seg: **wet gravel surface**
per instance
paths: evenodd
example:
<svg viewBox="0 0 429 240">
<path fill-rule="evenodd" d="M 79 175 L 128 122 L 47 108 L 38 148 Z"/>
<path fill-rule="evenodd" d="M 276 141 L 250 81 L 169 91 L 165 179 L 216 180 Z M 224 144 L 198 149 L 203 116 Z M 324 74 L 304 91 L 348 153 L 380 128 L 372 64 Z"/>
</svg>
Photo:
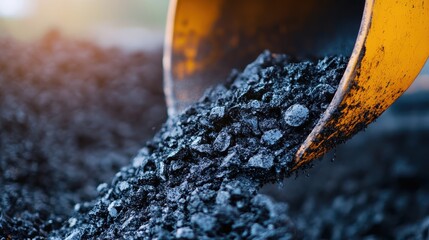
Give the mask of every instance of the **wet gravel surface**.
<svg viewBox="0 0 429 240">
<path fill-rule="evenodd" d="M 196 105 L 177 118 L 169 120 L 148 144 L 144 143 L 166 117 L 161 87 L 161 60 L 159 54 L 127 53 L 111 49 L 102 49 L 88 42 L 70 40 L 52 33 L 42 40 L 32 44 L 23 44 L 8 40 L 0 40 L 2 51 L 0 55 L 0 179 L 0 239 L 102 239 L 164 238 L 197 239 L 203 238 L 297 239 L 427 239 L 429 235 L 429 196 L 428 153 L 429 130 L 424 119 L 429 119 L 429 110 L 425 104 L 429 98 L 427 94 L 411 95 L 402 98 L 375 124 L 336 151 L 335 161 L 331 163 L 332 154 L 308 171 L 309 177 L 288 178 L 281 184 L 269 184 L 259 190 L 265 183 L 280 182 L 287 174 L 291 155 L 332 96 L 345 59 L 331 58 L 301 63 L 284 55 L 263 54 L 242 73 L 234 72 L 226 84 L 213 89 Z"/>
</svg>

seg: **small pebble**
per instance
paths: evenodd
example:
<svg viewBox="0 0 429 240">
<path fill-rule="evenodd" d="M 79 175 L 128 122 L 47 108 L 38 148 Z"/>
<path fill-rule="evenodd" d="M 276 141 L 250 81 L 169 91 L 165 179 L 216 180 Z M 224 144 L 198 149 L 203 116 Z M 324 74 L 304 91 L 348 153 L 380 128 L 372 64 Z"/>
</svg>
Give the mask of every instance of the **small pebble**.
<svg viewBox="0 0 429 240">
<path fill-rule="evenodd" d="M 188 227 L 184 227 L 177 229 L 176 234 L 176 238 L 181 239 L 194 239 L 195 237 L 194 233 L 192 229 Z"/>
<path fill-rule="evenodd" d="M 213 144 L 213 149 L 216 151 L 220 152 L 224 152 L 227 150 L 230 145 L 231 141 L 231 135 L 228 134 L 224 132 L 221 132 L 216 138 Z"/>
<path fill-rule="evenodd" d="M 210 118 L 213 119 L 220 119 L 224 117 L 225 113 L 225 108 L 223 107 L 215 107 L 211 110 L 210 114 Z"/>
<path fill-rule="evenodd" d="M 270 155 L 260 153 L 254 156 L 249 159 L 248 164 L 250 167 L 254 167 L 259 168 L 268 169 L 272 167 L 274 163 L 274 157 Z"/>
<path fill-rule="evenodd" d="M 300 104 L 294 104 L 288 108 L 284 114 L 284 119 L 286 123 L 290 126 L 294 127 L 298 127 L 305 123 L 309 116 L 309 112 L 308 108 Z"/>
<path fill-rule="evenodd" d="M 118 216 L 118 208 L 122 206 L 121 201 L 114 201 L 110 203 L 108 207 L 108 212 L 110 216 L 114 218 Z"/>
<path fill-rule="evenodd" d="M 124 191 L 128 189 L 129 187 L 129 183 L 125 181 L 121 182 L 119 184 L 119 189 L 120 191 Z"/>
<path fill-rule="evenodd" d="M 68 220 L 69 226 L 70 227 L 74 227 L 76 225 L 77 221 L 77 219 L 75 218 L 71 218 Z"/>
<path fill-rule="evenodd" d="M 270 130 L 264 133 L 262 137 L 262 142 L 268 145 L 273 145 L 277 144 L 282 137 L 283 136 L 282 132 L 278 129 L 272 129 L 274 130 Z"/>
<path fill-rule="evenodd" d="M 224 205 L 229 203 L 230 196 L 229 192 L 225 191 L 220 191 L 217 193 L 216 200 L 216 204 Z"/>
</svg>

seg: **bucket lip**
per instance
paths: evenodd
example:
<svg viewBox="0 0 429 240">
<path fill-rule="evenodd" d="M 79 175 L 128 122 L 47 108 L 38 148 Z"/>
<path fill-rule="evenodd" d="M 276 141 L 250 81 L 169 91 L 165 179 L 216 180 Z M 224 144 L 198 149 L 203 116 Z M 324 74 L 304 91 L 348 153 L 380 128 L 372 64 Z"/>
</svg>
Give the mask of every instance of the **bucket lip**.
<svg viewBox="0 0 429 240">
<path fill-rule="evenodd" d="M 176 9 L 178 0 L 170 0 L 167 16 L 166 26 L 165 31 L 163 57 L 162 61 L 163 67 L 163 89 L 165 97 L 167 108 L 168 117 L 172 117 L 176 115 L 176 109 L 174 99 L 173 83 L 172 74 L 172 56 L 174 28 L 175 21 L 176 15 Z"/>
<path fill-rule="evenodd" d="M 316 139 L 328 123 L 333 117 L 334 114 L 349 91 L 357 74 L 357 70 L 363 58 L 364 58 L 366 49 L 365 44 L 371 27 L 374 7 L 375 0 L 366 0 L 359 31 L 356 39 L 355 44 L 346 69 L 339 84 L 338 89 L 327 109 L 322 115 L 320 119 L 316 125 L 303 143 L 299 148 L 295 156 L 294 161 L 295 163 L 292 171 L 309 162 L 311 159 L 302 159 L 309 149 L 311 145 Z"/>
<path fill-rule="evenodd" d="M 374 0 L 366 0 L 365 6 L 360 27 L 355 44 L 346 69 L 341 80 L 336 93 L 332 101 L 324 115 L 331 114 L 334 109 L 335 111 L 347 93 L 351 86 L 357 71 L 359 65 L 365 54 L 365 45 L 367 38 L 372 22 Z"/>
</svg>

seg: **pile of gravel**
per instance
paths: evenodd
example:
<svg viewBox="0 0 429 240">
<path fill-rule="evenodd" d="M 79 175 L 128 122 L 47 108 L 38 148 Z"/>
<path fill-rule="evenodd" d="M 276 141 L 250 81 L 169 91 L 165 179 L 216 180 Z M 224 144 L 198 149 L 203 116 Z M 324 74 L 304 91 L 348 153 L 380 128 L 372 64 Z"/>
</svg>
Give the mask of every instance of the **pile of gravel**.
<svg viewBox="0 0 429 240">
<path fill-rule="evenodd" d="M 17 239 L 45 236 L 54 229 L 71 214 L 75 203 L 92 199 L 97 196 L 96 187 L 100 182 L 109 180 L 123 165 L 129 164 L 129 160 L 156 131 L 164 120 L 166 116 L 162 84 L 162 75 L 160 51 L 156 54 L 140 53 L 126 53 L 116 49 L 103 49 L 89 42 L 66 39 L 54 31 L 42 39 L 31 43 L 22 43 L 9 39 L 0 39 L 0 229 L 0 236 L 12 236 Z"/>
<path fill-rule="evenodd" d="M 427 94 L 408 94 L 394 104 L 393 108 L 363 134 L 337 149 L 335 162 L 324 161 L 311 170 L 308 178 L 287 179 L 279 190 L 278 184 L 260 187 L 269 182 L 280 182 L 288 173 L 291 156 L 332 98 L 346 62 L 345 58 L 328 58 L 312 62 L 301 62 L 284 55 L 263 54 L 242 73 L 234 72 L 228 82 L 209 91 L 202 100 L 175 119 L 171 119 L 145 148 L 140 149 L 165 118 L 161 76 L 161 54 L 125 53 L 115 49 L 102 49 L 91 43 L 67 39 L 53 32 L 40 41 L 26 44 L 4 39 L 0 39 L 0 172 L 0 239 L 44 239 L 49 236 L 54 239 L 144 238 L 149 239 L 154 237 L 189 239 L 209 238 L 300 239 L 427 239 L 429 235 L 429 166 L 428 155 L 429 133 L 425 120 L 429 115 Z"/>
<path fill-rule="evenodd" d="M 98 185 L 99 197 L 93 201 L 76 205 L 76 212 L 55 236 L 68 239 L 93 238 L 114 239 L 118 238 L 133 239 L 173 238 L 190 239 L 223 238 L 288 239 L 300 236 L 287 214 L 287 207 L 283 204 L 272 202 L 269 197 L 257 193 L 260 187 L 269 182 L 280 181 L 289 174 L 292 157 L 330 102 L 346 66 L 347 59 L 343 57 L 329 57 L 316 61 L 297 61 L 287 56 L 264 52 L 241 73 L 234 72 L 226 84 L 217 86 L 206 93 L 202 99 L 177 117 L 168 121 L 157 135 L 145 146 L 133 160 L 133 164 L 122 169 L 111 182 Z"/>
</svg>

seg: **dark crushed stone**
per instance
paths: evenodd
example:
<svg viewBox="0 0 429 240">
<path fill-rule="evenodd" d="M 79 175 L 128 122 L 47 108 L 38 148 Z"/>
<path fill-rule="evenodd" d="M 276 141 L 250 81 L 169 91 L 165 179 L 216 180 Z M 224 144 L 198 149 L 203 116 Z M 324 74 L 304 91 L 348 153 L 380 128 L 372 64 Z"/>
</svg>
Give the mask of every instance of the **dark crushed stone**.
<svg viewBox="0 0 429 240">
<path fill-rule="evenodd" d="M 164 99 L 161 83 L 162 74 L 160 53 L 126 53 L 116 49 L 104 49 L 88 42 L 67 39 L 53 31 L 42 39 L 31 43 L 22 43 L 9 39 L 0 39 L 0 223 L 0 238 L 11 235 L 13 239 L 42 238 L 54 229 L 60 227 L 62 222 L 67 220 L 77 202 L 87 201 L 97 196 L 96 187 L 100 182 L 107 181 L 124 165 L 128 164 L 130 159 L 154 132 L 153 127 L 159 128 L 166 117 Z"/>
<path fill-rule="evenodd" d="M 323 161 L 311 170 L 311 174 L 309 178 L 288 179 L 283 189 L 279 190 L 277 186 L 267 186 L 261 193 L 274 196 L 277 201 L 289 203 L 289 216 L 302 232 L 305 239 L 429 239 L 429 176 L 426 171 L 429 167 L 429 149 L 425 147 L 429 144 L 429 128 L 420 126 L 413 130 L 401 128 L 384 132 L 377 131 L 384 127 L 392 119 L 401 122 L 415 118 L 417 114 L 407 113 L 406 118 L 402 112 L 400 116 L 383 115 L 378 122 L 371 126 L 364 134 L 360 134 L 346 144 L 339 147 L 336 151 L 337 158 L 334 163 Z M 425 107 L 426 113 L 418 116 L 423 123 L 429 115 L 429 108 Z M 393 106 L 404 107 L 401 99 Z M 415 97 L 411 94 L 403 98 L 407 101 Z"/>
<path fill-rule="evenodd" d="M 308 108 L 300 104 L 295 104 L 291 106 L 285 111 L 284 117 L 284 121 L 290 126 L 294 127 L 298 127 L 305 123 L 305 122 L 308 118 L 309 112 Z"/>
<path fill-rule="evenodd" d="M 281 130 L 277 129 L 272 129 L 274 130 L 269 130 L 265 132 L 264 133 L 261 139 L 262 143 L 264 143 L 270 145 L 274 145 L 278 143 L 279 141 L 283 136 Z"/>
<path fill-rule="evenodd" d="M 285 201 L 289 206 L 288 214 L 306 239 L 426 239 L 429 234 L 428 218 L 429 214 L 429 181 L 427 172 L 429 161 L 427 162 L 429 133 L 426 121 L 429 111 L 427 103 L 429 98 L 426 92 L 406 95 L 395 103 L 392 110 L 398 116 L 384 115 L 364 134 L 358 136 L 337 150 L 337 159 L 333 164 L 328 161 L 324 161 L 311 171 L 310 178 L 302 177 L 285 181 L 285 187 L 279 190 L 276 185 L 270 195 L 278 200 Z M 50 221 L 59 221 L 34 211 L 27 211 L 23 214 L 15 205 L 10 216 L 0 213 L 0 238 L 7 238 L 11 230 L 15 232 L 14 238 L 21 239 L 38 235 L 44 238 L 39 230 L 33 232 L 32 228 L 45 224 L 52 225 Z M 55 194 L 62 196 L 55 191 L 40 191 L 40 188 L 28 187 L 22 190 L 29 194 L 19 195 L 19 189 L 27 182 L 17 182 L 14 186 L 0 192 L 1 200 L 11 195 L 19 196 L 20 202 L 41 206 L 48 205 L 47 209 L 53 209 L 46 197 Z M 94 179 L 109 177 L 108 171 L 95 171 L 91 164 L 79 166 L 80 174 L 87 172 Z M 15 171 L 25 172 L 33 165 L 1 160 L 2 170 L 7 169 L 8 164 L 13 164 Z M 52 189 L 52 181 L 56 184 L 67 184 L 56 179 L 57 174 L 42 178 L 37 184 L 47 186 L 46 190 Z M 276 119 L 268 119 L 259 123 L 259 128 L 262 132 L 278 128 Z M 230 200 L 229 192 L 221 190 L 216 195 L 216 204 L 224 204 Z M 190 227 L 183 227 L 176 230 L 176 237 L 196 236 Z M 6 54 L 21 55 L 23 48 L 2 48 L 0 58 Z M 236 165 L 240 163 L 233 153 L 223 160 L 221 166 Z M 385 123 L 383 119 L 394 121 L 398 129 L 385 132 L 375 131 L 375 136 L 370 130 L 382 129 L 386 126 L 392 126 L 392 123 Z M 134 158 L 133 165 L 139 167 L 146 159 L 144 148 L 138 156 Z M 45 145 L 43 149 L 46 153 L 63 151 L 67 148 L 50 145 Z M 154 59 L 159 63 L 141 62 L 146 66 L 150 65 L 160 73 L 160 59 L 157 54 Z M 94 156 L 89 163 L 99 164 L 110 159 Z M 250 232 L 256 233 L 263 229 L 259 223 L 252 224 Z M 78 222 L 76 218 L 71 217 L 64 222 L 69 226 L 75 226 Z M 107 192 L 109 184 L 100 184 L 98 190 L 102 195 Z M 58 159 L 47 156 L 46 165 L 56 165 Z M 74 156 L 92 152 L 90 148 L 86 150 L 75 149 Z M 155 89 L 161 89 L 161 75 L 156 73 L 156 82 Z M 73 192 L 74 196 L 81 196 L 82 192 L 87 192 L 89 188 L 80 188 Z M 11 85 L 0 85 L 0 99 Z M 32 171 L 36 177 L 38 172 L 47 174 L 43 165 Z M 83 232 L 77 229 L 70 237 L 79 239 Z M 11 209 L 8 202 L 3 201 L 0 209 Z M 87 206 L 87 204 L 75 204 L 75 212 Z M 68 116 L 68 108 L 63 108 L 58 111 L 64 115 Z M 3 150 L 10 145 L 9 151 L 14 149 L 12 144 L 0 145 Z M 174 161 L 175 168 L 179 169 L 185 165 Z M 23 132 L 17 135 L 24 139 L 30 134 Z M 71 168 L 55 169 L 64 174 Z M 105 119 L 96 118 L 102 122 L 93 121 L 101 127 Z M 1 65 L 17 64 L 11 59 Z M 347 201 L 338 201 L 334 206 L 333 201 L 338 197 Z M 6 133 L 1 132 L 0 138 L 11 137 Z M 47 141 L 53 135 L 43 136 L 42 141 Z M 74 163 L 66 158 L 62 158 L 68 165 Z M 54 136 L 68 135 L 67 130 Z M 50 112 L 40 111 L 40 117 Z M 153 76 L 145 70 L 145 77 Z M 10 79 L 21 79 L 12 74 Z M 137 134 L 146 135 L 147 129 Z M 0 114 L 0 124 L 5 117 Z M 30 72 L 35 68 L 25 67 Z M 155 98 L 163 101 L 162 96 Z M 11 125 L 20 123 L 11 121 Z M 5 189 L 1 181 L 0 188 Z M 33 193 L 42 192 L 41 196 Z M 55 78 L 62 79 L 61 74 Z M 131 78 L 120 78 L 126 81 Z M 63 44 L 69 42 L 62 39 Z M 120 104 L 128 104 L 125 100 Z M 139 127 L 147 127 L 144 123 Z M 93 180 L 86 179 L 90 184 Z M 344 212 L 343 208 L 351 209 Z M 99 64 L 89 64 L 95 67 Z M 78 50 L 85 51 L 86 47 Z M 83 162 L 74 160 L 79 164 Z"/>
<path fill-rule="evenodd" d="M 259 194 L 258 189 L 265 183 L 279 181 L 289 174 L 291 159 L 297 148 L 311 130 L 333 96 L 333 92 L 317 86 L 324 83 L 335 89 L 346 67 L 347 59 L 342 57 L 328 57 L 315 62 L 309 61 L 298 62 L 285 55 L 280 55 L 264 52 L 241 73 L 235 73 L 225 85 L 218 86 L 207 92 L 201 100 L 182 114 L 166 123 L 158 134 L 139 152 L 131 166 L 125 167 L 117 174 L 107 188 L 103 184 L 98 198 L 92 202 L 83 204 L 72 218 L 73 226 L 66 224 L 55 236 L 72 238 L 76 236 L 83 238 L 127 239 L 146 238 L 228 238 L 282 239 L 298 238 L 299 234 L 288 216 L 287 206 L 272 201 L 269 197 Z M 282 119 L 289 106 L 300 104 L 309 110 L 306 121 L 297 126 L 291 127 Z M 316 89 L 328 91 L 315 94 Z M 267 142 L 266 146 L 261 146 L 261 142 Z M 298 118 L 303 118 L 300 110 Z M 278 130 L 284 135 L 279 137 Z M 125 181 L 127 186 L 121 189 Z"/>
</svg>

